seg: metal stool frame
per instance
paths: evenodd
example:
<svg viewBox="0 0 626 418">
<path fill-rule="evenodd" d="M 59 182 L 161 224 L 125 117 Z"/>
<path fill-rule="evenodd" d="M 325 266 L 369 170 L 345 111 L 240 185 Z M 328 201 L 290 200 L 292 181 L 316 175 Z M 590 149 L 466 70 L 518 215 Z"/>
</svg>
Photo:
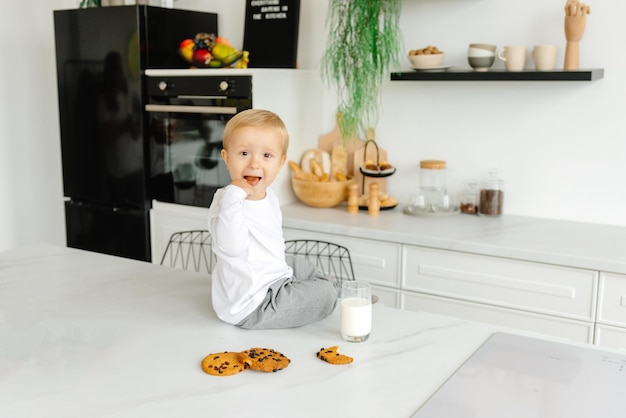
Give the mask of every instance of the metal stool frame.
<svg viewBox="0 0 626 418">
<path fill-rule="evenodd" d="M 206 230 L 192 230 L 176 232 L 172 234 L 166 248 L 162 258 L 160 264 L 190 270 L 193 268 L 196 272 L 202 272 L 211 273 L 216 260 L 212 251 L 211 234 Z"/>
<path fill-rule="evenodd" d="M 355 280 L 354 270 L 349 250 L 343 246 L 329 242 L 316 240 L 303 239 L 285 240 L 286 247 L 285 254 L 292 255 L 302 256 L 314 264 L 326 275 L 338 279 L 340 283 L 345 280 Z"/>
</svg>

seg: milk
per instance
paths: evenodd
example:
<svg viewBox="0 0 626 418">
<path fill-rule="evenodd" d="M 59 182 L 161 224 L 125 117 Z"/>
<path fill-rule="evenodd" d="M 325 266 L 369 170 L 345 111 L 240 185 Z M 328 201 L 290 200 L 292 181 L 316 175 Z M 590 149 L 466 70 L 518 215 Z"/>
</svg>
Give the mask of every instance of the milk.
<svg viewBox="0 0 626 418">
<path fill-rule="evenodd" d="M 341 333 L 345 340 L 352 341 L 365 341 L 368 337 L 371 331 L 372 319 L 372 310 L 371 299 L 357 298 L 346 298 L 341 301 Z"/>
</svg>

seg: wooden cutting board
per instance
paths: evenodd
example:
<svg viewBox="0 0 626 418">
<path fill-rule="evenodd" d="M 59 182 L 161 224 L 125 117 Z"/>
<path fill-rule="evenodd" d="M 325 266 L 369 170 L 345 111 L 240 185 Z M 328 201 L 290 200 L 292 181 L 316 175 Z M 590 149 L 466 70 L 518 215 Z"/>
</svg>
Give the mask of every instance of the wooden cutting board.
<svg viewBox="0 0 626 418">
<path fill-rule="evenodd" d="M 379 149 L 372 143 L 366 143 L 364 142 L 362 147 L 353 152 L 353 170 L 356 183 L 359 187 L 359 195 L 369 193 L 369 185 L 373 182 L 378 183 L 380 193 L 386 193 L 386 186 L 387 181 L 385 177 L 364 177 L 359 168 L 364 161 L 370 160 L 376 163 L 384 160 L 388 162 L 387 151 L 382 148 L 377 144 Z M 368 131 L 368 140 L 375 140 L 375 135 L 374 130 L 370 128 Z"/>
<path fill-rule="evenodd" d="M 336 113 L 336 120 L 334 128 L 328 133 L 320 136 L 318 140 L 318 148 L 328 152 L 331 156 L 335 146 L 339 145 L 345 148 L 347 155 L 347 174 L 354 175 L 353 169 L 354 165 L 353 161 L 354 155 L 354 151 L 363 147 L 366 142 L 355 137 L 344 141 L 339 128 L 339 121 L 341 117 L 341 113 Z"/>
</svg>

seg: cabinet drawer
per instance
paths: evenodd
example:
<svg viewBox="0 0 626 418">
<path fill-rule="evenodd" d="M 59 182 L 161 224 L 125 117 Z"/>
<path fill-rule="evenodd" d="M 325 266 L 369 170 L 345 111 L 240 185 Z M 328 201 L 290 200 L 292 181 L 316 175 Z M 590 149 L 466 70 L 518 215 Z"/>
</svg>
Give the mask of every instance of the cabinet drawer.
<svg viewBox="0 0 626 418">
<path fill-rule="evenodd" d="M 405 245 L 403 257 L 403 289 L 480 303 L 594 322 L 598 277 L 597 271 L 577 269 L 530 262 L 423 248 Z"/>
<path fill-rule="evenodd" d="M 609 273 L 600 273 L 598 321 L 596 322 L 612 325 L 626 327 L 626 275 L 622 275 Z"/>
<path fill-rule="evenodd" d="M 579 342 L 592 343 L 593 337 L 593 323 L 568 319 L 492 306 L 470 302 L 450 299 L 435 296 L 403 291 L 401 297 L 401 307 L 408 310 L 428 312 L 460 318 L 473 321 L 488 323 L 500 326 L 565 338 Z"/>
<path fill-rule="evenodd" d="M 594 343 L 599 346 L 615 348 L 626 350 L 626 328 L 621 328 L 597 324 L 595 332 L 595 339 Z"/>
<path fill-rule="evenodd" d="M 312 239 L 332 242 L 346 247 L 350 252 L 352 262 L 356 278 L 374 284 L 399 288 L 399 267 L 400 261 L 401 245 L 380 241 L 376 241 L 349 237 L 342 235 L 323 234 L 304 230 L 284 228 L 284 237 L 286 240 L 295 239 Z"/>
<path fill-rule="evenodd" d="M 378 296 L 378 303 L 384 306 L 394 308 L 399 308 L 400 304 L 400 291 L 397 289 L 378 286 L 372 286 L 372 295 Z"/>
</svg>

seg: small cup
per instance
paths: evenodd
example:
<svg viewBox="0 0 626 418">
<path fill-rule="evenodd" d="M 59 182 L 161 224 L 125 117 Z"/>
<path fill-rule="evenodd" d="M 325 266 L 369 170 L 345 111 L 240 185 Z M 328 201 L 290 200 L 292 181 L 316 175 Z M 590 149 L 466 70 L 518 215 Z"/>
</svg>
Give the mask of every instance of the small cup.
<svg viewBox="0 0 626 418">
<path fill-rule="evenodd" d="M 500 60 L 504 61 L 506 70 L 512 72 L 518 72 L 523 71 L 525 65 L 526 57 L 526 46 L 505 46 L 499 50 L 497 56 Z"/>
<path fill-rule="evenodd" d="M 488 44 L 470 44 L 468 50 L 467 55 L 469 64 L 475 71 L 480 72 L 486 72 L 493 64 L 495 60 L 495 56 L 496 46 Z"/>
<path fill-rule="evenodd" d="M 533 47 L 532 55 L 535 65 L 536 71 L 552 71 L 555 67 L 558 49 L 557 45 L 537 45 Z"/>
<path fill-rule="evenodd" d="M 344 340 L 350 342 L 365 342 L 370 337 L 372 322 L 372 305 L 371 288 L 369 284 L 365 282 L 351 280 L 342 282 L 341 317 L 341 335 Z"/>
</svg>

